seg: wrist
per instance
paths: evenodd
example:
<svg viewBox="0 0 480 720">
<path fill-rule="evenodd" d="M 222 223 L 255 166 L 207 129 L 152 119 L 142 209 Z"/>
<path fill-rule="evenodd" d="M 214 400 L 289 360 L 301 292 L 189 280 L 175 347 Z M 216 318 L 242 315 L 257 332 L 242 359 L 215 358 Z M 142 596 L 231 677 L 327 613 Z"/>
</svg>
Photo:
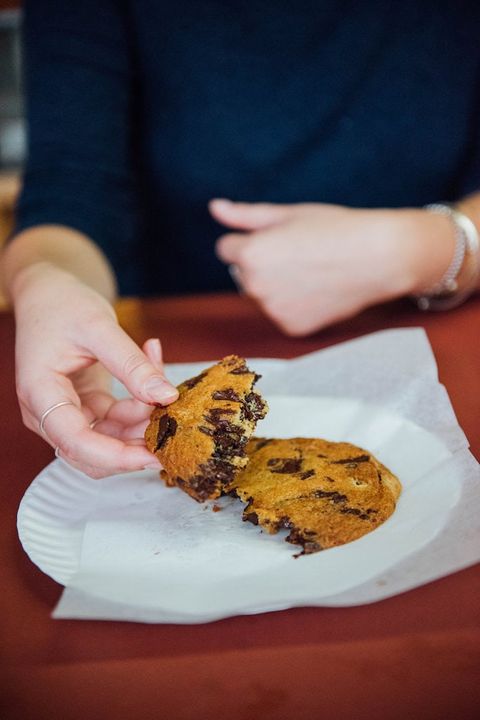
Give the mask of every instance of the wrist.
<svg viewBox="0 0 480 720">
<path fill-rule="evenodd" d="M 479 233 L 476 226 L 471 218 L 457 207 L 441 203 L 425 206 L 429 212 L 446 217 L 450 220 L 455 237 L 455 247 L 453 256 L 447 270 L 439 281 L 434 285 L 423 289 L 421 293 L 413 296 L 420 310 L 446 310 L 456 307 L 464 302 L 477 288 L 480 275 Z"/>
<path fill-rule="evenodd" d="M 74 318 L 85 318 L 85 314 L 96 317 L 100 311 L 107 314 L 116 322 L 116 315 L 113 305 L 103 296 L 94 289 L 72 273 L 48 261 L 36 261 L 18 270 L 11 283 L 10 294 L 17 322 L 23 321 L 27 318 L 60 316 L 65 315 L 62 311 L 66 310 L 66 314 L 70 318 L 70 323 Z M 77 308 L 77 313 L 71 317 L 71 308 Z"/>
<path fill-rule="evenodd" d="M 32 258 L 30 262 L 17 265 L 12 271 L 8 273 L 8 277 L 4 281 L 5 292 L 14 305 L 24 292 L 35 282 L 37 277 L 44 277 L 52 269 L 56 269 L 50 263 L 44 260 L 36 259 Z"/>
<path fill-rule="evenodd" d="M 435 286 L 443 277 L 451 262 L 454 255 L 456 242 L 455 235 L 455 230 L 450 219 L 445 216 L 436 214 L 424 209 L 412 209 L 408 208 L 394 211 L 396 215 L 396 226 L 394 234 L 398 253 L 399 273 L 401 280 L 402 295 L 416 295 L 421 293 L 427 288 Z"/>
<path fill-rule="evenodd" d="M 6 247 L 3 253 L 1 265 L 2 281 L 6 295 L 13 300 L 17 287 L 22 285 L 22 278 L 30 277 L 29 267 L 34 275 L 36 269 L 41 268 L 45 270 L 65 272 L 87 285 L 112 302 L 116 296 L 116 284 L 114 274 L 108 261 L 99 248 L 86 236 L 70 228 L 52 225 L 33 227 L 18 234 Z"/>
</svg>

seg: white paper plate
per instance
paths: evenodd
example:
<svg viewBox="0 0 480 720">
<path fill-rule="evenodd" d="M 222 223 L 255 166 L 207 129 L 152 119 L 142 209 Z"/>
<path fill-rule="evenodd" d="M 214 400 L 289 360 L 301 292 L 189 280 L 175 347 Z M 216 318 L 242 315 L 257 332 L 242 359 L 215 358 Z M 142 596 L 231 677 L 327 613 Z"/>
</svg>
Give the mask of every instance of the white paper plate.
<svg viewBox="0 0 480 720">
<path fill-rule="evenodd" d="M 259 612 L 303 605 L 322 605 L 322 599 L 356 586 L 375 577 L 430 542 L 446 525 L 449 513 L 460 497 L 460 479 L 449 470 L 452 453 L 437 437 L 409 421 L 382 408 L 349 399 L 290 397 L 269 397 L 270 412 L 258 428 L 257 435 L 280 437 L 306 436 L 348 441 L 370 450 L 400 478 L 404 488 L 394 515 L 375 531 L 350 544 L 294 559 L 297 548 L 283 541 L 286 533 L 271 536 L 241 519 L 241 502 L 230 498 L 220 500 L 221 512 L 212 512 L 213 503 L 200 505 L 177 489 L 166 489 L 154 473 L 145 471 L 93 481 L 57 459 L 36 478 L 24 496 L 18 514 L 18 532 L 27 554 L 42 570 L 57 581 L 103 599 L 128 606 L 158 610 L 164 621 L 200 622 L 237 614 Z"/>
</svg>

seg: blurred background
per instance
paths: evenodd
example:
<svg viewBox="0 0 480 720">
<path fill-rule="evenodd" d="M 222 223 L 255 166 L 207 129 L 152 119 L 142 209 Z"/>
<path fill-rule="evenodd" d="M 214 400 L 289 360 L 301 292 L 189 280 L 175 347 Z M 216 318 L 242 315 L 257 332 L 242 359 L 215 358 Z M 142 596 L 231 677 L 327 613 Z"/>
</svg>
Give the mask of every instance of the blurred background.
<svg viewBox="0 0 480 720">
<path fill-rule="evenodd" d="M 0 247 L 12 229 L 15 200 L 19 187 L 19 178 L 26 151 L 24 114 L 24 108 L 21 79 L 21 58 L 20 35 L 21 15 L 20 2 L 0 0 Z"/>
</svg>

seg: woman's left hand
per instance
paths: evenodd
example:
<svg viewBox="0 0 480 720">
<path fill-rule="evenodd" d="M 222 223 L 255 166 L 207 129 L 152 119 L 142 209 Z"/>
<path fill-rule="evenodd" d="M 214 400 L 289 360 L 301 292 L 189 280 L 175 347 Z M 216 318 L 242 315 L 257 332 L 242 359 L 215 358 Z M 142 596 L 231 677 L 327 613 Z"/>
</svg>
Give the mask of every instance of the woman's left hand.
<svg viewBox="0 0 480 720">
<path fill-rule="evenodd" d="M 454 234 L 449 220 L 421 209 L 383 210 L 350 209 L 342 206 L 312 203 L 286 205 L 232 202 L 227 200 L 212 200 L 209 209 L 216 220 L 234 230 L 219 238 L 216 250 L 221 260 L 235 267 L 235 274 L 246 294 L 255 299 L 267 315 L 288 335 L 304 335 L 358 313 L 366 307 L 421 290 L 438 281 L 448 266 L 454 249 Z"/>
</svg>

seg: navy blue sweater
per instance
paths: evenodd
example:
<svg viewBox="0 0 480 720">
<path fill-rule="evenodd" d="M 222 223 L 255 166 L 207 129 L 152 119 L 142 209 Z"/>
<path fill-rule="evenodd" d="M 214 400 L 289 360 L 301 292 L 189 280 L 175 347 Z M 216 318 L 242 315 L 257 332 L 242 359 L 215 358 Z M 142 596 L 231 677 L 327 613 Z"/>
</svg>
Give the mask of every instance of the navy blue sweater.
<svg viewBox="0 0 480 720">
<path fill-rule="evenodd" d="M 417 206 L 431 201 L 453 199 L 480 188 L 480 3 L 436 0 L 359 1 L 351 0 L 70 0 L 27 0 L 25 18 L 26 80 L 30 150 L 18 215 L 18 229 L 41 223 L 61 223 L 83 231 L 102 247 L 113 263 L 123 293 L 166 293 L 229 288 L 228 271 L 214 256 L 214 243 L 222 230 L 207 214 L 207 200 L 216 196 L 253 201 L 338 203 L 357 207 Z"/>
</svg>

